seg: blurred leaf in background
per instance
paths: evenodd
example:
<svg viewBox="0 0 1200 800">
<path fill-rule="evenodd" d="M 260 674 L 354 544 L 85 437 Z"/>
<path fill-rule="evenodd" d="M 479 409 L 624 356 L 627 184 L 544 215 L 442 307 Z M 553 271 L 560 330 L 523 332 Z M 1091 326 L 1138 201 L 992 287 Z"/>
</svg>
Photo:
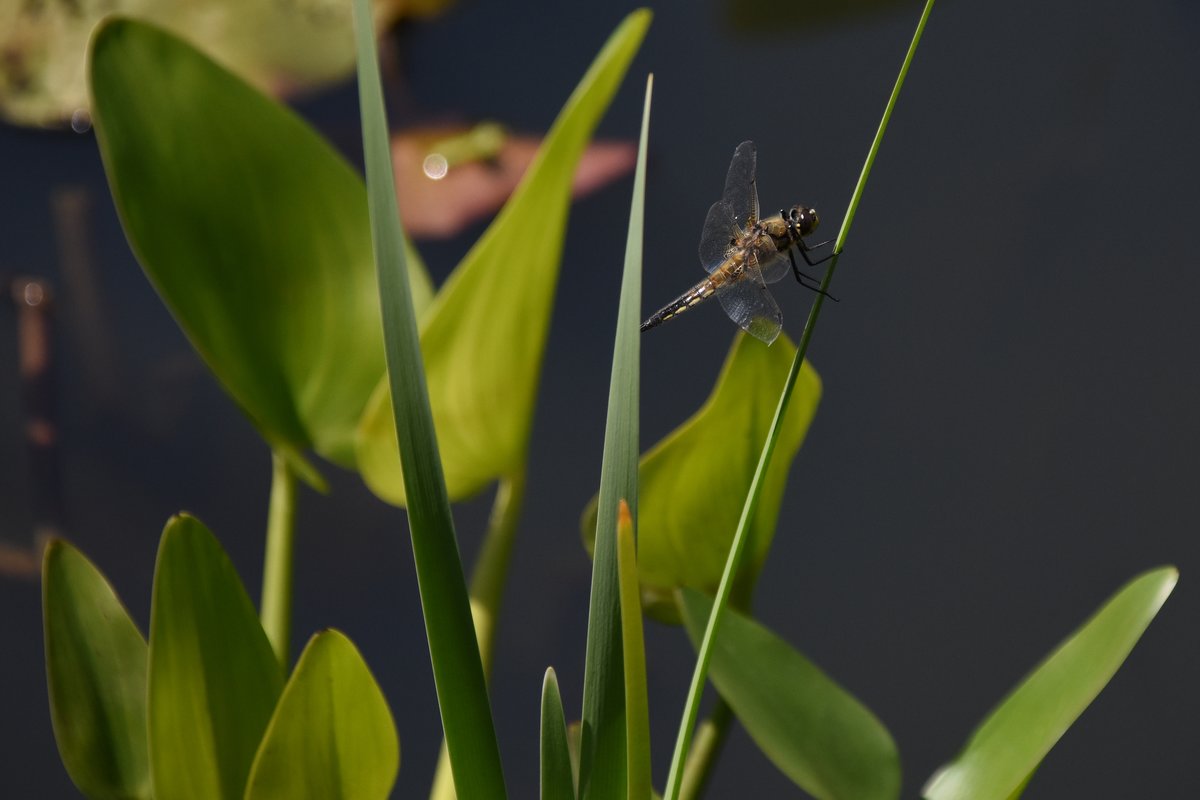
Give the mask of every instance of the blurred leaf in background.
<svg viewBox="0 0 1200 800">
<path fill-rule="evenodd" d="M 0 0 L 0 117 L 18 125 L 61 126 L 89 109 L 85 66 L 88 40 L 95 25 L 106 15 L 123 14 L 154 23 L 170 30 L 261 89 L 277 93 L 317 86 L 349 76 L 355 66 L 350 4 L 339 0 L 203 0 L 188 2 L 161 0 Z M 377 29 L 384 30 L 402 15 L 429 15 L 443 9 L 450 0 L 374 0 Z"/>
<path fill-rule="evenodd" d="M 392 136 L 392 153 L 400 212 L 407 232 L 415 239 L 440 239 L 456 235 L 469 225 L 496 211 L 508 198 L 534 160 L 541 142 L 537 137 L 511 134 L 496 123 L 481 123 L 471 128 L 451 127 L 408 128 Z M 572 185 L 572 197 L 585 196 L 630 171 L 634 163 L 635 147 L 631 142 L 598 141 L 589 144 L 579 162 Z"/>
</svg>

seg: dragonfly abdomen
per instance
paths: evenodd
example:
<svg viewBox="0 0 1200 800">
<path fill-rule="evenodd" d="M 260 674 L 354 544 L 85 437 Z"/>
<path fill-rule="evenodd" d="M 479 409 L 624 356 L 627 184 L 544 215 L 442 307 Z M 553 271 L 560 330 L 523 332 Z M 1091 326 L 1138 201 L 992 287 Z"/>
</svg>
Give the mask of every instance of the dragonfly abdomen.
<svg viewBox="0 0 1200 800">
<path fill-rule="evenodd" d="M 711 276 L 700 282 L 656 312 L 640 325 L 640 330 L 644 332 L 659 325 L 714 295 L 717 285 Z"/>
</svg>

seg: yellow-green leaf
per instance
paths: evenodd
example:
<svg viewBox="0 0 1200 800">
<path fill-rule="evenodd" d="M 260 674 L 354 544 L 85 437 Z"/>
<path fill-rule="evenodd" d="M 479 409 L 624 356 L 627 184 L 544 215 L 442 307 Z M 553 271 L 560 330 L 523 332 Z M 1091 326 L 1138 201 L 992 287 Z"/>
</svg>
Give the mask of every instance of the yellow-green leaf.
<svg viewBox="0 0 1200 800">
<path fill-rule="evenodd" d="M 48 686 L 54 733 L 65 768 L 79 790 L 93 800 L 127 800 L 151 797 L 146 722 L 147 644 L 106 579 L 86 557 L 64 541 L 53 541 L 46 548 L 43 566 L 43 605 Z"/>
<path fill-rule="evenodd" d="M 241 800 L 249 770 L 283 685 L 283 673 L 235 569 L 212 534 L 195 518 L 180 514 L 167 524 L 159 551 L 154 581 L 150 631 L 148 716 L 151 769 L 155 797 L 197 800 Z"/>
<path fill-rule="evenodd" d="M 531 167 L 500 214 L 452 274 L 422 320 L 421 339 L 438 442 L 450 498 L 457 499 L 472 494 L 496 478 L 516 470 L 525 458 L 536 394 L 558 274 L 574 172 L 588 140 L 615 93 L 647 29 L 651 14 L 642 10 L 629 15 L 609 39 L 565 105 Z M 388 502 L 404 505 L 405 499 L 387 384 L 381 380 L 362 418 L 357 465 L 371 489 Z"/>
<path fill-rule="evenodd" d="M 1114 675 L 1177 584 L 1178 572 L 1174 567 L 1164 567 L 1140 575 L 1121 588 L 1107 603 L 1045 659 L 980 725 L 957 758 L 937 771 L 922 792 L 930 800 L 1004 800 L 1018 796 L 1043 758 Z"/>
<path fill-rule="evenodd" d="M 784 383 L 796 350 L 785 334 L 770 347 L 739 332 L 709 399 L 697 413 L 641 457 L 639 472 L 638 547 L 639 575 L 656 616 L 675 619 L 670 591 L 682 585 L 711 592 L 718 584 L 749 486 Z M 775 456 L 767 472 L 761 500 L 752 528 L 746 569 L 755 574 L 770 546 L 791 462 L 802 443 L 819 401 L 822 386 L 816 373 L 806 361 L 802 369 L 780 435 Z M 582 526 L 585 543 L 591 552 L 596 510 L 594 499 L 584 513 Z"/>
<path fill-rule="evenodd" d="M 342 465 L 353 465 L 353 441 L 358 419 L 385 366 L 364 185 L 352 168 L 303 121 L 175 36 L 143 23 L 117 19 L 104 24 L 93 39 L 91 81 L 96 129 L 108 179 L 124 228 L 140 263 L 192 343 L 225 388 L 277 450 L 291 453 L 310 448 Z M 410 253 L 409 272 L 418 309 L 430 302 L 430 284 L 418 261 Z"/>
<path fill-rule="evenodd" d="M 399 769 L 399 742 L 391 713 L 380 688 L 353 643 L 339 631 L 327 630 L 314 636 L 302 654 L 276 708 L 253 765 L 246 793 L 246 800 L 386 800 Z"/>
<path fill-rule="evenodd" d="M 899 754 L 886 728 L 868 709 L 789 644 L 752 619 L 727 609 L 712 655 L 710 678 L 761 750 L 792 781 L 819 800 L 893 800 L 899 796 L 901 780 Z M 711 598 L 687 589 L 679 594 L 688 633 L 694 643 L 700 643 L 712 605 Z"/>
</svg>

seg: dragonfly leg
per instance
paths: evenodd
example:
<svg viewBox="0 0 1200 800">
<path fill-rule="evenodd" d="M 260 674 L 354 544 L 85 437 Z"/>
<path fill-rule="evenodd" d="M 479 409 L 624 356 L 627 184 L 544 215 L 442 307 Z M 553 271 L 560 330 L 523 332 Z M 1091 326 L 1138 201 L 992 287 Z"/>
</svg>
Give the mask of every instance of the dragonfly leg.
<svg viewBox="0 0 1200 800">
<path fill-rule="evenodd" d="M 840 302 L 838 298 L 821 289 L 820 285 L 817 279 L 800 271 L 793 254 L 792 249 L 789 248 L 788 255 L 795 276 L 799 284 L 808 289 L 824 296 L 835 302 Z M 811 284 L 805 282 L 806 278 Z M 822 259 L 818 264 L 827 259 Z"/>
<path fill-rule="evenodd" d="M 808 255 L 809 251 L 826 246 L 834 240 L 828 240 L 815 245 L 809 245 L 800 238 L 797 243 L 802 256 L 809 266 L 815 266 L 831 259 L 836 254 L 832 252 L 821 258 L 814 262 Z"/>
</svg>

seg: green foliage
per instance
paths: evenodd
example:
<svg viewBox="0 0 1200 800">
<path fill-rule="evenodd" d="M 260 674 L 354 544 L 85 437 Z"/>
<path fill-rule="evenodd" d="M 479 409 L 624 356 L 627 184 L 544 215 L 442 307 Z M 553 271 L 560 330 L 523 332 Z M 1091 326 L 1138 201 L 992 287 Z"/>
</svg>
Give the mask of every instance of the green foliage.
<svg viewBox="0 0 1200 800">
<path fill-rule="evenodd" d="M 631 800 L 649 800 L 651 786 L 650 737 L 644 640 L 633 524 L 627 505 L 621 501 L 616 532 L 622 642 L 627 741 L 627 797 Z"/>
<path fill-rule="evenodd" d="M 615 535 L 624 691 L 626 731 L 627 800 L 649 800 L 652 779 L 650 757 L 651 747 L 647 689 L 646 663 L 641 610 L 639 573 L 635 526 L 627 499 L 620 498 Z M 639 302 L 644 223 L 646 163 L 653 82 L 653 75 L 647 79 L 627 243 L 625 275 L 622 285 L 621 313 L 627 315 Z M 634 376 L 617 374 L 615 361 L 612 384 L 632 387 L 636 399 L 638 388 L 636 373 L 638 360 L 636 346 L 632 352 L 633 358 L 622 358 L 621 366 L 633 370 Z M 630 418 L 624 421 L 631 428 L 635 454 L 638 424 L 636 401 Z M 618 324 L 619 336 L 628 336 L 621 317 Z M 624 467 L 632 474 L 637 467 L 626 462 Z"/>
<path fill-rule="evenodd" d="M 764 754 L 797 785 L 819 800 L 891 800 L 899 797 L 901 776 L 898 752 L 888 732 L 870 711 L 790 645 L 755 621 L 730 610 L 717 637 L 710 669 L 710 678 Z M 679 596 L 687 630 L 694 643 L 699 643 L 712 606 L 710 598 L 692 590 L 684 590 Z"/>
<path fill-rule="evenodd" d="M 365 403 L 384 371 L 379 302 L 375 284 L 364 186 L 350 166 L 304 122 L 176 37 L 144 23 L 117 19 L 104 23 L 93 39 L 91 65 L 94 122 L 108 178 L 125 231 L 143 268 L 195 348 L 273 448 L 293 454 L 310 447 L 340 465 L 354 465 L 354 434 Z M 416 257 L 408 260 L 416 306 L 425 307 L 431 296 L 430 282 Z M 300 474 L 311 482 L 320 479 L 301 467 Z"/>
<path fill-rule="evenodd" d="M 302 654 L 274 712 L 253 765 L 245 796 L 246 800 L 379 800 L 388 797 L 399 768 L 399 743 L 392 718 L 380 688 L 354 645 L 341 633 L 329 629 L 314 636 Z"/>
<path fill-rule="evenodd" d="M 1179 577 L 1174 567 L 1163 567 L 1135 577 L 1041 663 L 983 722 L 954 761 L 938 770 L 923 790 L 928 800 L 1001 800 L 1016 796 L 1040 762 L 1076 719 L 1108 683 L 1172 591 Z"/>
<path fill-rule="evenodd" d="M 44 594 L 48 672 L 53 716 L 61 756 L 78 788 L 89 798 L 252 798 L 385 798 L 398 769 L 398 742 L 386 701 L 355 648 L 343 635 L 329 630 L 313 638 L 281 696 L 282 672 L 235 571 L 213 535 L 196 519 L 182 514 L 168 522 L 160 545 L 151 612 L 151 639 L 148 647 L 106 580 L 82 554 L 63 542 L 53 542 L 46 552 Z"/>
<path fill-rule="evenodd" d="M 575 800 L 575 784 L 563 708 L 555 671 L 551 668 L 545 672 L 542 692 L 540 750 L 540 800 Z"/>
<path fill-rule="evenodd" d="M 667 620 L 678 619 L 671 591 L 686 586 L 711 592 L 717 586 L 771 420 L 796 349 L 784 334 L 771 347 L 739 332 L 735 339 L 710 397 L 696 413 L 643 455 L 639 464 L 638 567 L 646 599 L 656 617 Z M 758 511 L 753 520 L 747 574 L 756 574 L 771 545 L 790 466 L 804 439 L 820 399 L 821 381 L 806 361 L 779 437 L 779 455 L 768 468 Z M 589 550 L 593 549 L 596 505 L 595 497 L 583 513 L 583 534 Z"/>
<path fill-rule="evenodd" d="M 356 41 L 369 187 L 305 124 L 167 32 L 119 18 L 101 25 L 90 53 L 94 116 L 110 185 L 129 239 L 147 274 L 194 345 L 277 454 L 264 608 L 275 652 L 235 571 L 211 532 L 186 514 L 168 522 L 158 554 L 148 646 L 103 575 L 64 542 L 49 546 L 43 570 L 47 669 L 56 739 L 69 775 L 89 798 L 384 798 L 399 769 L 399 742 L 385 698 L 356 648 L 335 630 L 314 635 L 284 687 L 290 608 L 291 539 L 295 507 L 293 475 L 321 485 L 303 450 L 358 469 L 381 498 L 407 505 L 431 659 L 459 797 L 503 797 L 506 791 L 483 677 L 523 492 L 524 467 L 576 164 L 646 33 L 651 15 L 639 10 L 614 32 L 568 101 L 519 189 L 436 297 L 399 224 L 372 26 L 359 24 Z M 824 298 L 818 294 L 798 346 L 783 338 L 772 348 L 739 334 L 706 404 L 638 462 L 639 318 L 650 92 L 648 84 L 619 301 L 599 494 L 584 515 L 584 536 L 594 552 L 581 725 L 568 726 L 553 670 L 543 681 L 540 749 L 543 799 L 650 797 L 650 739 L 638 588 L 656 611 L 682 616 L 699 651 L 665 795 L 678 797 L 685 765 L 700 786 L 734 713 L 774 764 L 815 798 L 887 800 L 899 794 L 899 755 L 885 728 L 869 711 L 797 651 L 748 616 L 727 609 L 736 582 L 743 608 L 775 532 L 789 467 L 814 417 L 822 386 L 804 357 Z M 1174 587 L 1178 573 L 1167 567 L 1136 578 L 1042 664 L 979 728 L 958 757 L 925 787 L 929 799 L 1018 797 L 1046 753 L 1112 676 Z M 477 571 L 481 618 L 473 621 L 448 502 L 500 478 L 496 520 Z M 836 242 L 839 253 L 932 3 L 928 1 Z M 703 688 L 710 676 L 723 698 L 691 763 L 684 763 Z M 355 0 L 358 19 L 368 20 L 367 0 Z"/>
<path fill-rule="evenodd" d="M 469 496 L 496 478 L 513 474 L 524 464 L 562 250 L 573 174 L 588 140 L 615 93 L 650 24 L 650 12 L 639 11 L 629 15 L 608 40 L 558 116 L 536 158 L 505 207 L 442 287 L 421 325 L 421 346 L 447 487 L 453 500 Z M 359 467 L 371 490 L 390 503 L 406 503 L 387 384 L 383 380 L 363 416 L 358 454 Z"/>
<path fill-rule="evenodd" d="M 150 627 L 148 711 L 151 770 L 156 798 L 241 799 L 254 756 L 283 686 L 283 673 L 234 568 L 212 534 L 195 518 L 181 514 L 167 523 L 160 546 L 155 575 Z"/>
<path fill-rule="evenodd" d="M 405 469 L 403 479 L 408 501 L 409 524 L 428 643 L 450 762 L 458 795 L 466 800 L 505 797 L 502 769 L 456 536 L 438 451 L 417 328 L 415 308 L 407 275 L 403 232 L 400 225 L 374 34 L 367 0 L 355 0 L 358 77 L 372 234 L 383 322 L 391 412 L 400 435 L 397 449 Z"/>
<path fill-rule="evenodd" d="M 62 760 L 76 786 L 88 797 L 105 800 L 122 800 L 151 797 L 146 725 L 147 644 L 110 585 L 89 560 L 69 544 L 56 540 L 46 548 L 43 567 L 43 598 L 47 675 L 54 732 Z"/>
</svg>

